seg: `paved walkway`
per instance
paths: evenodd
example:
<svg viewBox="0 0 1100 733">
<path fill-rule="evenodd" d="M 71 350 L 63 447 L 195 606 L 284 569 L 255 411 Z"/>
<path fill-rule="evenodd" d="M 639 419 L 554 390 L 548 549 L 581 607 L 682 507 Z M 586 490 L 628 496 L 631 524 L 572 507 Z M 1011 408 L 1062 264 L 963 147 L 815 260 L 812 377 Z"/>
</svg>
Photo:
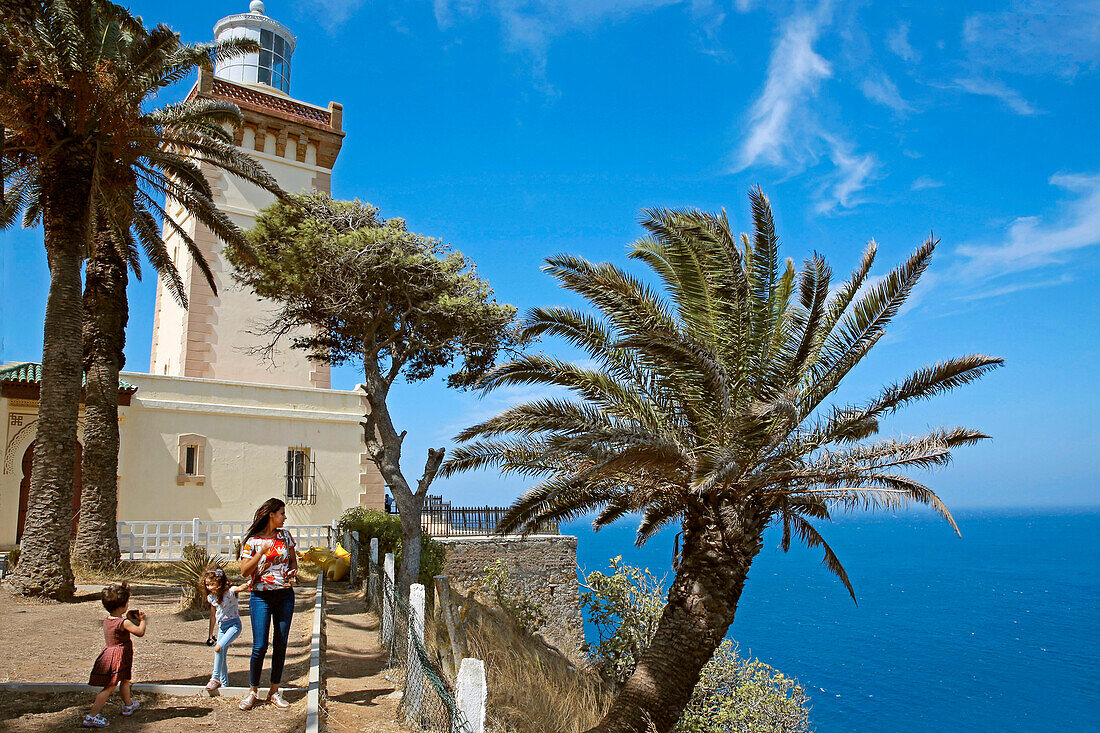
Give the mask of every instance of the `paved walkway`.
<svg viewBox="0 0 1100 733">
<path fill-rule="evenodd" d="M 367 610 L 362 592 L 348 589 L 344 583 L 328 583 L 326 587 L 326 643 L 323 666 L 327 689 L 327 718 L 323 726 L 327 733 L 404 733 L 409 729 L 396 723 L 398 697 L 393 694 L 398 684 L 382 675 L 386 658 L 378 640 L 378 619 Z"/>
</svg>

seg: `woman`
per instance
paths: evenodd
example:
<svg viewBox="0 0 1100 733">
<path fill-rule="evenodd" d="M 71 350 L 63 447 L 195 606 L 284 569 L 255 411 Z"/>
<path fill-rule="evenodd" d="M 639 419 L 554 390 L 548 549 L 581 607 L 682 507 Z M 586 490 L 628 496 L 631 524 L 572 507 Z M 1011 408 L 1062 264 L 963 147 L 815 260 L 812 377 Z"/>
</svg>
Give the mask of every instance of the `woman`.
<svg viewBox="0 0 1100 733">
<path fill-rule="evenodd" d="M 243 710 L 250 710 L 258 702 L 258 689 L 264 659 L 268 646 L 269 625 L 274 622 L 274 635 L 271 662 L 271 682 L 268 700 L 281 710 L 290 707 L 279 691 L 294 606 L 294 584 L 298 569 L 293 537 L 282 528 L 286 520 L 285 502 L 272 497 L 259 507 L 241 545 L 241 573 L 252 578 L 252 589 L 249 607 L 253 638 L 249 675 L 250 691 L 238 706 Z"/>
</svg>

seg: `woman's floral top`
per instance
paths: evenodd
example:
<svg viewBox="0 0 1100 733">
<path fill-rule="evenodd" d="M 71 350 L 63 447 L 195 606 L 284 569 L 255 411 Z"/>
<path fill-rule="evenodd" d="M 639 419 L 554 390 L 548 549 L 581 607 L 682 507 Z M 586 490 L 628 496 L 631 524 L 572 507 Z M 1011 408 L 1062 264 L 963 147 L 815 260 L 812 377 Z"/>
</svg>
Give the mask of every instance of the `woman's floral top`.
<svg viewBox="0 0 1100 733">
<path fill-rule="evenodd" d="M 241 561 L 250 558 L 256 553 L 260 553 L 263 557 L 252 576 L 252 591 L 276 590 L 293 587 L 298 570 L 296 553 L 294 549 L 295 544 L 292 536 L 288 531 L 279 529 L 273 538 L 251 537 L 241 548 Z"/>
</svg>

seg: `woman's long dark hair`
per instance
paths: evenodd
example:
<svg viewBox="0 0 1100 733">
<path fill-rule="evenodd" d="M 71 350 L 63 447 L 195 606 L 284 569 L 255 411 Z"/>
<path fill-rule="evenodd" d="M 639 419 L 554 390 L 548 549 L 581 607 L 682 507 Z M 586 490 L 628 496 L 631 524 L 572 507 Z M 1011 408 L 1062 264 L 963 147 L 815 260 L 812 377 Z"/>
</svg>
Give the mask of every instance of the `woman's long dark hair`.
<svg viewBox="0 0 1100 733">
<path fill-rule="evenodd" d="M 285 507 L 285 502 L 277 498 L 270 498 L 259 507 L 256 512 L 252 523 L 245 534 L 242 540 L 242 545 L 246 544 L 248 540 L 266 529 L 269 521 L 269 516 L 274 513 Z"/>
</svg>

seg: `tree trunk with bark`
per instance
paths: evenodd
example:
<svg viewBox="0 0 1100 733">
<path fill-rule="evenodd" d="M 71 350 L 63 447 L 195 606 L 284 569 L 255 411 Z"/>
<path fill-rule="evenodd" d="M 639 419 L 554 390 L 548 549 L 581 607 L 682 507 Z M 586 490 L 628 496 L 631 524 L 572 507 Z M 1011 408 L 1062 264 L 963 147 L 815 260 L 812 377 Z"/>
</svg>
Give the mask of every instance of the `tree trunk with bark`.
<svg viewBox="0 0 1100 733">
<path fill-rule="evenodd" d="M 75 581 L 70 564 L 70 535 L 75 456 L 82 370 L 81 263 L 89 232 L 92 181 L 90 157 L 75 150 L 43 175 L 45 245 L 51 279 L 44 322 L 43 363 L 34 463 L 19 563 L 9 582 L 14 591 L 24 595 L 64 599 L 72 597 Z"/>
<path fill-rule="evenodd" d="M 120 556 L 116 526 L 119 441 L 118 410 L 119 373 L 124 364 L 125 329 L 128 319 L 126 288 L 128 279 L 127 264 L 119 252 L 113 235 L 103 227 L 97 230 L 95 255 L 86 262 L 83 334 L 85 371 L 86 375 L 84 441 L 82 461 L 83 479 L 79 525 L 74 554 L 93 569 L 106 570 L 117 566 Z"/>
<path fill-rule="evenodd" d="M 402 532 L 401 562 L 394 582 L 402 598 L 408 598 L 411 585 L 416 582 L 419 575 L 421 548 L 421 517 L 425 495 L 444 458 L 444 449 L 429 449 L 424 472 L 415 491 L 408 485 L 400 466 L 401 448 L 406 432 L 398 433 L 392 422 L 386 401 L 391 381 L 381 374 L 376 360 L 367 352 L 364 389 L 370 409 L 362 424 L 368 452 L 391 492 L 399 510 Z M 391 377 L 396 375 L 398 369 L 391 369 Z"/>
<path fill-rule="evenodd" d="M 713 518 L 690 517 L 685 521 L 683 549 L 667 602 L 652 640 L 602 721 L 586 733 L 666 733 L 674 728 L 691 697 L 701 670 L 710 660 L 732 624 L 751 563 L 761 548 L 762 525 L 752 522 L 736 533 L 721 532 Z"/>
</svg>

